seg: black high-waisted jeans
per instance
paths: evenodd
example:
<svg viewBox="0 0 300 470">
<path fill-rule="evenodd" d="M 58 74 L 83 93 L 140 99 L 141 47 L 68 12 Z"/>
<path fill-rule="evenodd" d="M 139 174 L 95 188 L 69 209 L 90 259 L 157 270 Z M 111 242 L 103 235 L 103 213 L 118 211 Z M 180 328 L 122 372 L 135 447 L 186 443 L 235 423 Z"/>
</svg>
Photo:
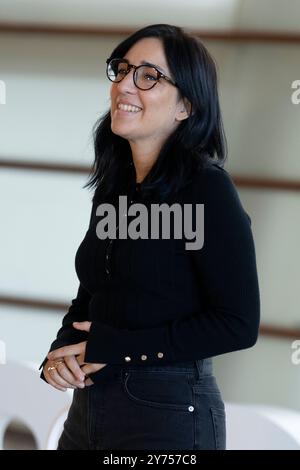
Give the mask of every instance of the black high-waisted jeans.
<svg viewBox="0 0 300 470">
<path fill-rule="evenodd" d="M 74 390 L 73 400 L 58 445 L 58 450 L 96 449 L 113 450 L 168 450 L 211 449 L 218 450 L 225 449 L 226 441 L 225 408 L 215 377 L 212 373 L 212 359 L 207 359 L 162 366 L 129 365 L 115 366 L 108 365 L 97 373 L 97 379 L 92 386 Z"/>
</svg>

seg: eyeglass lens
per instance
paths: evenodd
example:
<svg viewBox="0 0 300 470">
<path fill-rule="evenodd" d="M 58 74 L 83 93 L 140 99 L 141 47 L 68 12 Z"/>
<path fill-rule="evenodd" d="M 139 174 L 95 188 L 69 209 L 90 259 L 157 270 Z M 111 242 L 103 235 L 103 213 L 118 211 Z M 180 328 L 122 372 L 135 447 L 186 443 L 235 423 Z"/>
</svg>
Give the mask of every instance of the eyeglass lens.
<svg viewBox="0 0 300 470">
<path fill-rule="evenodd" d="M 147 89 L 151 88 L 158 79 L 158 75 L 156 71 L 153 67 L 145 66 L 147 65 L 141 65 L 135 72 L 135 83 L 139 88 L 143 89 Z M 108 65 L 108 75 L 110 80 L 114 82 L 118 82 L 122 80 L 127 73 L 128 69 L 128 64 L 120 60 L 112 59 Z"/>
</svg>

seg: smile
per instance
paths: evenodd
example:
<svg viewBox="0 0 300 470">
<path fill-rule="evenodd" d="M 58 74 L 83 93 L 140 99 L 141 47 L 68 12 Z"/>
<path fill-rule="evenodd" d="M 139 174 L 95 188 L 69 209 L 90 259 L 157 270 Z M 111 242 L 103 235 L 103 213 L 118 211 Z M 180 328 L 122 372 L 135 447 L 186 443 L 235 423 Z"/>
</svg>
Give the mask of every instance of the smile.
<svg viewBox="0 0 300 470">
<path fill-rule="evenodd" d="M 141 109 L 137 107 L 132 105 L 118 104 L 118 110 L 127 112 L 136 113 L 141 111 Z"/>
</svg>

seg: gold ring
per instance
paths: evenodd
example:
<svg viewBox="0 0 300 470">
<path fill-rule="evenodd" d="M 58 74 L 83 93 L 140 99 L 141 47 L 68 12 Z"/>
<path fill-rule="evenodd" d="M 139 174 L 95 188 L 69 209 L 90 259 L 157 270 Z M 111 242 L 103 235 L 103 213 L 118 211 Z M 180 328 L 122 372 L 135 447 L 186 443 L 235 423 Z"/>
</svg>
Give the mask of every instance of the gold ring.
<svg viewBox="0 0 300 470">
<path fill-rule="evenodd" d="M 60 359 L 54 362 L 55 369 L 59 364 L 64 363 L 64 360 L 62 359 Z"/>
<path fill-rule="evenodd" d="M 49 366 L 47 369 L 47 371 L 55 370 L 57 368 L 54 366 Z"/>
</svg>

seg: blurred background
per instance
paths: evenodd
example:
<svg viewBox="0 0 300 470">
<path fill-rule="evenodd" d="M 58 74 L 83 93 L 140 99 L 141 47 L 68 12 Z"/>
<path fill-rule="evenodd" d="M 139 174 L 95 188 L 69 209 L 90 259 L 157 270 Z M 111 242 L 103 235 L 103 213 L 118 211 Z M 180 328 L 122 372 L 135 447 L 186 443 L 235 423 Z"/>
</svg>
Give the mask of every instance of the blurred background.
<svg viewBox="0 0 300 470">
<path fill-rule="evenodd" d="M 200 37 L 218 64 L 220 98 L 229 151 L 226 167 L 235 181 L 241 200 L 252 221 L 260 286 L 262 323 L 259 339 L 255 348 L 214 358 L 215 373 L 226 402 L 274 407 L 300 413 L 300 354 L 295 354 L 300 346 L 300 269 L 299 264 L 300 210 L 300 91 L 297 96 L 300 77 L 300 0 L 171 0 L 144 2 L 136 0 L 0 0 L 0 337 L 0 378 L 8 364 L 30 363 L 33 368 L 41 363 L 78 288 L 74 264 L 75 253 L 86 232 L 91 208 L 91 192 L 83 188 L 93 157 L 92 125 L 110 105 L 109 96 L 110 83 L 105 76 L 105 61 L 115 46 L 126 36 L 148 24 L 167 23 L 180 26 Z M 7 420 L 3 427 L 7 448 L 20 445 L 9 437 L 8 429 L 17 430 Z M 24 438 L 24 447 L 33 445 Z"/>
</svg>

